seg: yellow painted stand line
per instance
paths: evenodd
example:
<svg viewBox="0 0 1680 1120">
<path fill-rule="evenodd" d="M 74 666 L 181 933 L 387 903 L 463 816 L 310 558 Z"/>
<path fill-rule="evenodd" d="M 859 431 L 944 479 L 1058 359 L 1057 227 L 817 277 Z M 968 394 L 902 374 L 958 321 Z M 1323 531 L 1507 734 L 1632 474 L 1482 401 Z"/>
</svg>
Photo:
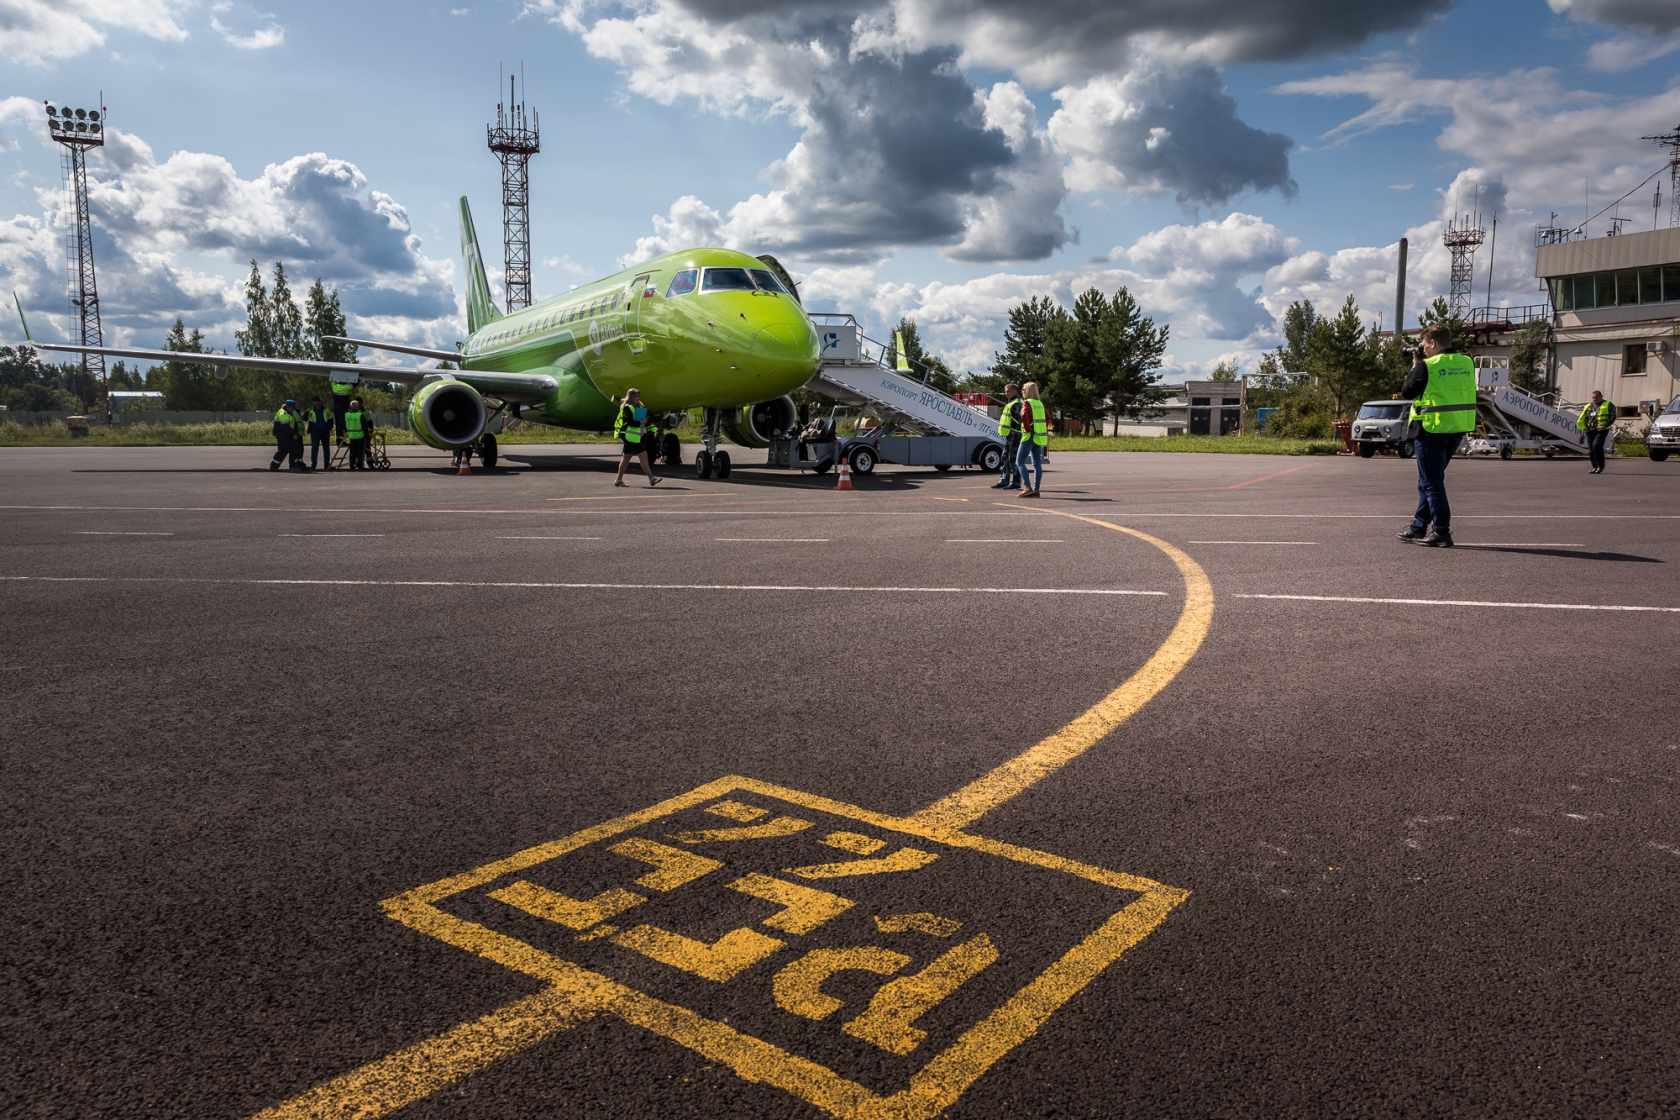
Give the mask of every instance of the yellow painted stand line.
<svg viewBox="0 0 1680 1120">
<path fill-rule="evenodd" d="M 582 981 L 579 970 L 469 922 L 466 943 L 430 926 L 442 920 L 429 903 L 546 859 L 669 810 L 669 802 L 388 900 L 385 911 L 409 925 L 506 965 L 554 981 L 550 987 L 318 1086 L 255 1116 L 251 1120 L 369 1120 L 389 1114 L 607 1010 L 732 1067 L 745 1078 L 773 1083 L 837 1116 L 866 1120 L 924 1120 L 945 1109 L 1009 1049 L 1033 1033 L 1057 1006 L 1152 930 L 1189 892 L 1144 882 L 1129 887 L 1145 894 L 914 1077 L 909 1088 L 891 1097 L 877 1097 L 827 1070 L 696 1015 L 614 984 Z M 1197 652 L 1211 625 L 1214 597 L 1202 567 L 1182 551 L 1153 536 L 1099 519 L 1053 510 L 1042 510 L 1134 536 L 1171 557 L 1184 581 L 1187 598 L 1172 632 L 1142 667 L 1094 706 L 1022 754 L 907 819 L 880 823 L 951 835 L 1078 757 L 1134 714 L 1171 682 Z M 672 800 L 687 804 L 748 781 L 726 778 Z M 965 836 L 969 845 L 996 843 Z"/>
<path fill-rule="evenodd" d="M 251 1120 L 364 1120 L 394 1112 L 523 1050 L 598 1013 L 598 1007 L 580 1000 L 577 992 L 556 985 L 506 1005 L 477 1020 L 465 1023 L 376 1061 L 257 1114 Z"/>
<path fill-rule="evenodd" d="M 1123 723 L 1170 683 L 1196 653 L 1210 628 L 1215 598 L 1205 572 L 1192 558 L 1165 541 L 1133 529 L 1094 518 L 1055 510 L 1046 511 L 1131 535 L 1161 550 L 1175 563 L 1185 584 L 1186 600 L 1174 629 L 1147 662 L 1114 691 L 1046 739 L 959 790 L 935 802 L 910 819 L 939 829 L 962 829 L 1079 756 Z"/>
</svg>

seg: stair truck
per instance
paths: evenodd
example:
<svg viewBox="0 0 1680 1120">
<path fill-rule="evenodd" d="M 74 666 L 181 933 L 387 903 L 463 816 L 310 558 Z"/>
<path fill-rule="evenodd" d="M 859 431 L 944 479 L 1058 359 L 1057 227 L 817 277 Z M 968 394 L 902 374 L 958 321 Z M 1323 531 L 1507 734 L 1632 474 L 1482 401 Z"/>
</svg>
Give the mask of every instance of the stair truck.
<svg viewBox="0 0 1680 1120">
<path fill-rule="evenodd" d="M 1579 409 L 1553 407 L 1510 384 L 1508 369 L 1501 367 L 1478 368 L 1477 427 L 1461 445 L 1461 455 L 1494 454 L 1508 461 L 1516 450 L 1534 450 L 1549 458 L 1557 453 L 1586 454 L 1586 435 L 1575 426 Z M 1370 458 L 1383 449 L 1392 449 L 1409 458 L 1412 452 L 1407 434 L 1411 402 L 1391 399 L 1364 402 L 1353 424 L 1351 436 L 1360 457 Z"/>
<path fill-rule="evenodd" d="M 1001 467 L 1005 446 L 997 433 L 997 421 L 987 413 L 915 379 L 901 356 L 898 369 L 889 368 L 883 361 L 887 348 L 863 334 L 854 316 L 846 313 L 811 313 L 821 344 L 821 364 L 806 388 L 838 402 L 827 415 L 815 418 L 801 430 L 786 432 L 771 441 L 769 466 L 825 473 L 843 460 L 859 475 L 869 475 L 879 463 L 930 466 L 942 472 L 957 466 L 995 472 Z"/>
</svg>

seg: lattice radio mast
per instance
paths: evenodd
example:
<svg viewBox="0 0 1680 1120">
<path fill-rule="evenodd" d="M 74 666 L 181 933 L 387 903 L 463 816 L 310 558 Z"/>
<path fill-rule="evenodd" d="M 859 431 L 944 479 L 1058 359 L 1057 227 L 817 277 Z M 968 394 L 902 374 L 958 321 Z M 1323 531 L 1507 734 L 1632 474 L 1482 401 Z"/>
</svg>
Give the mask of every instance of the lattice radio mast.
<svg viewBox="0 0 1680 1120">
<path fill-rule="evenodd" d="M 1451 254 L 1449 309 L 1453 317 L 1462 321 L 1469 320 L 1472 298 L 1473 254 L 1485 239 L 1486 231 L 1481 225 L 1479 212 L 1471 215 L 1453 216 L 1443 236 L 1443 242 Z"/>
<path fill-rule="evenodd" d="M 516 101 L 515 78 L 509 75 L 510 93 L 506 103 L 497 103 L 496 124 L 487 127 L 489 149 L 498 155 L 502 168 L 506 310 L 510 313 L 528 306 L 532 303 L 528 212 L 528 165 L 530 158 L 540 150 L 537 112 L 528 109 L 522 99 Z"/>
<path fill-rule="evenodd" d="M 1655 142 L 1670 149 L 1669 165 L 1670 173 L 1670 227 L 1680 226 L 1680 126 L 1674 130 L 1663 134 L 1641 137 L 1643 139 Z"/>
<path fill-rule="evenodd" d="M 64 148 L 61 163 L 75 219 L 66 230 L 70 310 L 81 346 L 103 346 L 91 232 L 85 168 L 86 151 L 103 145 L 104 121 L 103 105 L 94 110 L 63 108 L 48 101 L 46 107 L 50 136 Z M 106 376 L 104 355 L 82 354 L 82 401 L 84 412 L 92 407 L 94 378 L 104 387 Z"/>
</svg>

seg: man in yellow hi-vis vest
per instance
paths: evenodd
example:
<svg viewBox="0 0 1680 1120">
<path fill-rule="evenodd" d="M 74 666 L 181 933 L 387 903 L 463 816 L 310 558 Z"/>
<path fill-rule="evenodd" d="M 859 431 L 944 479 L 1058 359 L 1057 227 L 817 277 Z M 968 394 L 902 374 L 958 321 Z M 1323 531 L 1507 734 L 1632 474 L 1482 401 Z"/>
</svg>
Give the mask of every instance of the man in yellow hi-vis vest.
<svg viewBox="0 0 1680 1120">
<path fill-rule="evenodd" d="M 1401 540 L 1431 547 L 1452 547 L 1450 508 L 1444 483 L 1444 473 L 1464 434 L 1475 429 L 1477 378 L 1472 360 L 1465 354 L 1447 352 L 1452 343 L 1450 327 L 1436 323 L 1423 331 L 1420 348 L 1410 351 L 1415 363 L 1401 390 L 1400 398 L 1413 401 L 1409 428 L 1418 468 L 1419 501 L 1411 525 L 1398 535 Z"/>
<path fill-rule="evenodd" d="M 1003 389 L 1004 405 L 999 419 L 998 434 L 1005 442 L 1005 449 L 1000 470 L 1000 481 L 991 488 L 1000 489 L 1013 488 L 1019 481 L 1016 460 L 1022 433 L 1021 414 L 1022 406 L 1018 386 L 1009 382 Z"/>
<path fill-rule="evenodd" d="M 1591 400 L 1582 410 L 1577 422 L 1577 428 L 1587 435 L 1590 464 L 1590 473 L 1602 473 L 1605 465 L 1605 444 L 1614 428 L 1615 414 L 1614 406 L 1604 400 L 1601 392 L 1596 390 L 1591 395 Z"/>
</svg>

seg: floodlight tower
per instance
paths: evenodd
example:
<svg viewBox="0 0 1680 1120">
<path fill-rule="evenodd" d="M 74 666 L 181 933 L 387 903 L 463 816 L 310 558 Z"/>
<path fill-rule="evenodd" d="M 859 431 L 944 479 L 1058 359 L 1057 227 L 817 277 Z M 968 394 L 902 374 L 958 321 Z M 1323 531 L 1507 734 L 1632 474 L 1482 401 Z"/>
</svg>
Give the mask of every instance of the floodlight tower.
<svg viewBox="0 0 1680 1120">
<path fill-rule="evenodd" d="M 80 344 L 87 346 L 103 346 L 91 233 L 85 167 L 86 151 L 103 145 L 103 106 L 95 110 L 63 108 L 48 101 L 46 111 L 51 138 L 63 146 L 62 167 L 74 213 L 74 220 L 66 234 L 71 316 L 77 321 Z M 96 376 L 103 386 L 106 371 L 103 355 L 82 353 L 82 400 L 84 412 L 91 407 L 93 380 Z"/>
<path fill-rule="evenodd" d="M 1647 136 L 1641 138 L 1669 148 L 1670 190 L 1670 227 L 1680 226 L 1680 125 L 1674 130 L 1663 134 Z"/>
<path fill-rule="evenodd" d="M 1453 217 L 1443 236 L 1443 242 L 1451 254 L 1449 309 L 1454 318 L 1466 322 L 1469 318 L 1472 298 L 1473 254 L 1485 239 L 1486 232 L 1480 223 L 1479 214 Z"/>
<path fill-rule="evenodd" d="M 506 308 L 511 312 L 527 307 L 532 302 L 528 218 L 528 165 L 530 158 L 540 150 L 537 112 L 533 108 L 528 115 L 525 103 L 515 99 L 514 76 L 509 76 L 510 94 L 507 103 L 497 103 L 496 124 L 487 127 L 489 149 L 498 155 L 502 168 Z"/>
</svg>

